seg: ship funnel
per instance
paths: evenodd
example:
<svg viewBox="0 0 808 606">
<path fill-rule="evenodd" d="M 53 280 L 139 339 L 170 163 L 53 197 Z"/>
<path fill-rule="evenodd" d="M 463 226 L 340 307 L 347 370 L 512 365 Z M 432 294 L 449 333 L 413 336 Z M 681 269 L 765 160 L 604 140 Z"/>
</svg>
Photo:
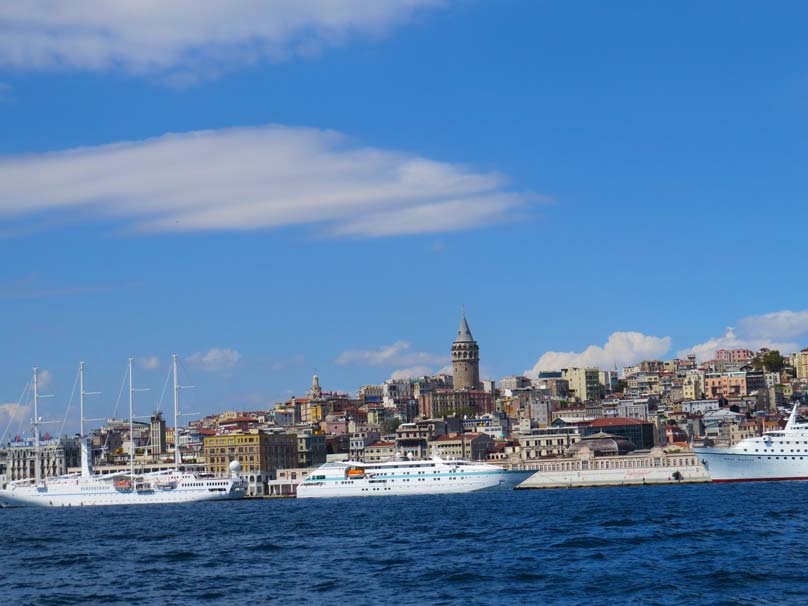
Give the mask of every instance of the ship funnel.
<svg viewBox="0 0 808 606">
<path fill-rule="evenodd" d="M 83 478 L 89 478 L 92 474 L 92 451 L 89 437 L 82 437 L 80 442 L 81 452 L 81 474 Z"/>
</svg>

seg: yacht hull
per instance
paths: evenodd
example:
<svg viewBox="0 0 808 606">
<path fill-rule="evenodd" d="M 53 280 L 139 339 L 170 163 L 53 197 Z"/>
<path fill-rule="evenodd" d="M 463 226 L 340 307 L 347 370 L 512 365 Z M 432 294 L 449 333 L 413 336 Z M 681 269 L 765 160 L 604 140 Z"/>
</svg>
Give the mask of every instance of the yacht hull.
<svg viewBox="0 0 808 606">
<path fill-rule="evenodd" d="M 808 454 L 802 452 L 798 454 L 781 454 L 777 448 L 777 455 L 774 448 L 767 452 L 760 448 L 761 452 L 757 454 L 753 452 L 739 452 L 739 448 L 697 448 L 693 448 L 696 455 L 706 468 L 713 482 L 789 481 L 808 480 Z"/>
<path fill-rule="evenodd" d="M 313 498 L 375 496 L 408 496 L 415 495 L 465 493 L 489 489 L 500 485 L 505 481 L 506 471 L 492 465 L 483 464 L 469 465 L 462 468 L 452 466 L 451 462 L 439 462 L 428 469 L 408 468 L 404 465 L 394 465 L 380 464 L 363 478 L 355 478 L 343 474 L 341 469 L 328 466 L 327 472 L 318 479 L 311 477 L 321 475 L 315 472 L 297 487 L 297 498 Z"/>
<path fill-rule="evenodd" d="M 240 483 L 232 480 L 202 480 L 195 482 L 190 480 L 173 488 L 152 487 L 146 490 L 118 490 L 110 480 L 83 479 L 63 479 L 59 478 L 45 485 L 11 485 L 0 491 L 0 507 L 75 507 L 98 506 L 164 504 L 237 499 L 243 497 L 245 493 Z"/>
</svg>

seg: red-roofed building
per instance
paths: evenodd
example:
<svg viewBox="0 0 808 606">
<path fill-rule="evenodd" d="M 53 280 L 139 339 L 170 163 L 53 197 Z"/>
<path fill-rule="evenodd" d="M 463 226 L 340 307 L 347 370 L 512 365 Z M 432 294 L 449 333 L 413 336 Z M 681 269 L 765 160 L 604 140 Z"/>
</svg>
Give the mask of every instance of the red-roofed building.
<svg viewBox="0 0 808 606">
<path fill-rule="evenodd" d="M 598 419 L 594 421 L 587 427 L 581 428 L 582 437 L 584 437 L 602 432 L 623 438 L 630 441 L 639 449 L 649 449 L 655 446 L 657 433 L 654 424 L 650 422 L 620 417 L 610 418 Z"/>
</svg>

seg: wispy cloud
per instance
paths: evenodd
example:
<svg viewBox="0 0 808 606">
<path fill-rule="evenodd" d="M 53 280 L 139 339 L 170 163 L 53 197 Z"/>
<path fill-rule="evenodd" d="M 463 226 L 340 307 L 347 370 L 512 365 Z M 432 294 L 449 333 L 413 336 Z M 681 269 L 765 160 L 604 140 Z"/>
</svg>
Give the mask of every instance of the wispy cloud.
<svg viewBox="0 0 808 606">
<path fill-rule="evenodd" d="M 214 347 L 207 351 L 194 353 L 187 358 L 188 363 L 206 372 L 216 372 L 228 370 L 234 368 L 238 363 L 242 356 L 239 352 L 233 349 L 225 348 L 218 348 Z"/>
<path fill-rule="evenodd" d="M 0 405 L 0 428 L 2 428 L 2 433 L 0 433 L 0 444 L 2 444 L 8 439 L 14 438 L 16 430 L 29 415 L 31 411 L 31 406 L 17 403 L 4 403 Z"/>
<path fill-rule="evenodd" d="M 381 35 L 411 19 L 414 14 L 422 9 L 442 4 L 443 0 L 233 0 L 226 2 L 215 0 L 165 0 L 158 2 L 139 0 L 71 0 L 67 3 L 48 0 L 28 0 L 24 2 L 0 2 L 0 65 L 23 70 L 46 69 L 120 70 L 133 74 L 156 74 L 180 84 L 196 81 L 242 65 L 282 61 L 298 56 L 311 57 L 326 47 L 338 45 L 357 35 Z"/>
<path fill-rule="evenodd" d="M 651 336 L 638 332 L 613 332 L 603 346 L 591 345 L 581 352 L 566 352 L 550 351 L 543 354 L 538 360 L 532 369 L 524 371 L 529 375 L 534 375 L 540 371 L 556 371 L 563 368 L 580 367 L 594 367 L 604 369 L 621 368 L 645 359 L 652 359 L 660 357 L 667 353 L 671 347 L 671 338 Z"/>
<path fill-rule="evenodd" d="M 450 357 L 445 355 L 437 355 L 425 352 L 413 351 L 411 343 L 406 341 L 398 341 L 390 345 L 385 345 L 374 349 L 358 350 L 349 350 L 342 353 L 337 357 L 336 362 L 341 365 L 356 364 L 374 366 L 414 366 L 423 367 L 446 363 Z"/>
<path fill-rule="evenodd" d="M 17 403 L 4 403 L 0 405 L 0 424 L 4 421 L 7 422 L 12 419 L 19 419 L 30 411 L 30 406 Z"/>
<path fill-rule="evenodd" d="M 800 343 L 808 339 L 808 310 L 793 311 L 789 309 L 765 314 L 745 317 L 739 320 L 736 327 L 728 327 L 723 334 L 677 352 L 681 356 L 695 354 L 699 361 L 713 359 L 717 349 L 743 348 L 755 351 L 763 347 L 778 350 L 785 354 L 800 350 Z"/>
<path fill-rule="evenodd" d="M 53 385 L 54 381 L 54 376 L 52 372 L 46 369 L 38 369 L 37 376 L 38 388 L 40 392 L 45 392 L 51 389 Z"/>
<path fill-rule="evenodd" d="M 143 369 L 150 370 L 157 369 L 160 365 L 160 361 L 159 357 L 155 356 L 136 357 L 136 362 L 139 367 Z"/>
<path fill-rule="evenodd" d="M 358 146 L 337 132 L 274 125 L 165 135 L 157 138 L 41 154 L 0 157 L 0 223 L 24 217 L 35 218 L 69 214 L 78 221 L 114 221 L 140 232 L 179 232 L 270 229 L 293 225 L 313 225 L 333 236 L 367 237 L 442 232 L 486 226 L 522 215 L 529 208 L 532 196 L 507 190 L 507 180 L 498 173 L 478 173 L 460 165 L 438 162 L 401 152 Z"/>
<path fill-rule="evenodd" d="M 417 366 L 406 368 L 397 369 L 391 372 L 390 378 L 396 380 L 402 380 L 426 376 L 432 376 L 440 374 L 452 374 L 452 366 L 449 364 L 439 368 L 435 368 L 434 366 Z"/>
</svg>

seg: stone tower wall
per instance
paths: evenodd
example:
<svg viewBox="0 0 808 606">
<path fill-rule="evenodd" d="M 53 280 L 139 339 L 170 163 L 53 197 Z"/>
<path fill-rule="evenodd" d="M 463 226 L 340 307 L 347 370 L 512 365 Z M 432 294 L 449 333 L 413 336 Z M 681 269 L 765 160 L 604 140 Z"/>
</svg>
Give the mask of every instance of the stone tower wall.
<svg viewBox="0 0 808 606">
<path fill-rule="evenodd" d="M 476 342 L 455 342 L 452 346 L 453 381 L 455 390 L 472 389 L 480 389 L 479 368 L 479 348 Z"/>
</svg>

